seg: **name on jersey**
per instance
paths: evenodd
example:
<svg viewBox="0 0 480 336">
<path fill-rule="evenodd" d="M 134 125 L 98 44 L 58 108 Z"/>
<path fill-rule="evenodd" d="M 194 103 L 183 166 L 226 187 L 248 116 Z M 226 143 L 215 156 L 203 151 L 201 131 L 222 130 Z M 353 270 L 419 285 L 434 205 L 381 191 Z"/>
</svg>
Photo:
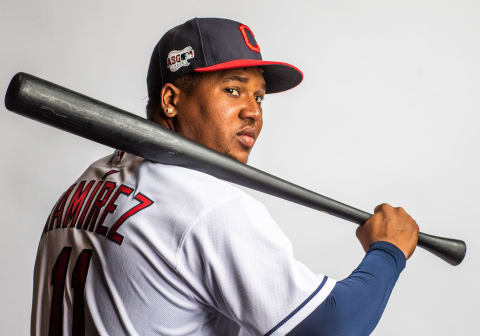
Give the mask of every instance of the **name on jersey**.
<svg viewBox="0 0 480 336">
<path fill-rule="evenodd" d="M 124 236 L 118 232 L 119 228 L 129 219 L 154 203 L 151 199 L 139 192 L 132 197 L 134 189 L 123 184 L 117 186 L 115 182 L 100 180 L 92 180 L 87 183 L 87 181 L 81 181 L 74 184 L 60 197 L 50 214 L 44 227 L 43 234 L 58 229 L 74 228 L 89 231 L 106 237 L 121 246 Z M 120 215 L 116 213 L 118 202 L 131 202 L 133 206 L 119 216 L 117 220 L 109 227 L 103 225 L 107 216 Z"/>
</svg>

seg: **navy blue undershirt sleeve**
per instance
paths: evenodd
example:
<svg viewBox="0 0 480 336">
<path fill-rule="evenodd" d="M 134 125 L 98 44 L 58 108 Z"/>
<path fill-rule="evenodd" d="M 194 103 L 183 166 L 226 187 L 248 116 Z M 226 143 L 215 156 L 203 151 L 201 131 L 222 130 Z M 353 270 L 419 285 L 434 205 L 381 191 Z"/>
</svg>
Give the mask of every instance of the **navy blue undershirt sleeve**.
<svg viewBox="0 0 480 336">
<path fill-rule="evenodd" d="M 358 267 L 349 277 L 337 283 L 328 297 L 324 300 L 320 306 L 290 332 L 288 336 L 312 336 L 316 335 L 327 336 L 358 336 L 369 335 L 375 328 L 384 310 L 392 290 L 401 272 L 405 268 L 406 259 L 402 251 L 390 243 L 381 241 L 373 243 L 368 252 Z"/>
</svg>

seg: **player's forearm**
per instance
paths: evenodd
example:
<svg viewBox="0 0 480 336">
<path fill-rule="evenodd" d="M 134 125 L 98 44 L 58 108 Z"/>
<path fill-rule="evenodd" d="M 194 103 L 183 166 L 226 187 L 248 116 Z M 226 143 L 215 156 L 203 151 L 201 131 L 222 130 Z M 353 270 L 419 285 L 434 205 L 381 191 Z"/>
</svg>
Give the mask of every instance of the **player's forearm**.
<svg viewBox="0 0 480 336">
<path fill-rule="evenodd" d="M 331 293 L 318 308 L 289 334 L 290 336 L 313 335 L 333 335 L 337 336 L 348 335 L 369 335 L 377 324 L 385 308 L 387 301 L 400 273 L 405 266 L 405 256 L 399 249 L 390 243 L 378 242 L 373 244 L 360 265 L 349 277 L 337 283 Z"/>
</svg>

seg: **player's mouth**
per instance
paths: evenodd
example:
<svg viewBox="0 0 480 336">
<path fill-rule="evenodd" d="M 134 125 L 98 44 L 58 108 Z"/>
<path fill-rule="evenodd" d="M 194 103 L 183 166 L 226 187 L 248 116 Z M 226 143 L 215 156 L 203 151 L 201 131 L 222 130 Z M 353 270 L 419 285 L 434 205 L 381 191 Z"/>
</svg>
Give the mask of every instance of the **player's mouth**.
<svg viewBox="0 0 480 336">
<path fill-rule="evenodd" d="M 252 148 L 253 147 L 255 143 L 256 135 L 255 128 L 251 127 L 247 127 L 243 129 L 238 133 L 237 134 L 238 138 L 241 144 L 248 148 Z"/>
</svg>

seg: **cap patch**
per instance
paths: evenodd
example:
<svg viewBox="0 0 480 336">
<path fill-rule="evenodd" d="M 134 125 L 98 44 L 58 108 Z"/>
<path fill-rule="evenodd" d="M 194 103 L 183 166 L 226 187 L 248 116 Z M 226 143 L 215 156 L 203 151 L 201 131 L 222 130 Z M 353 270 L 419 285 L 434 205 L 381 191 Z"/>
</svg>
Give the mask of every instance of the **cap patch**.
<svg viewBox="0 0 480 336">
<path fill-rule="evenodd" d="M 191 64 L 187 61 L 190 59 L 194 58 L 194 52 L 193 47 L 189 46 L 181 50 L 174 50 L 170 51 L 167 57 L 167 66 L 171 72 L 173 72 L 177 71 L 181 67 L 190 65 Z"/>
</svg>

